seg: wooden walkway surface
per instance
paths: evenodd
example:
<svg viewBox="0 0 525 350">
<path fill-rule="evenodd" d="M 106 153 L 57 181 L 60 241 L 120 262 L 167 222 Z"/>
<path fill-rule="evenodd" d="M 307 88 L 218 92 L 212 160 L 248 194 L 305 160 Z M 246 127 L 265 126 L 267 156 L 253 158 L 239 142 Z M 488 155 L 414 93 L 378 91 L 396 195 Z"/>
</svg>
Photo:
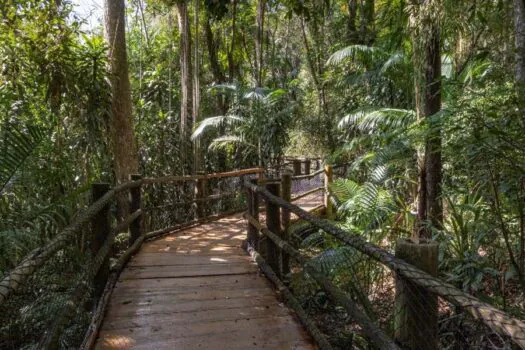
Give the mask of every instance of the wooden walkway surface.
<svg viewBox="0 0 525 350">
<path fill-rule="evenodd" d="M 291 310 L 279 301 L 273 287 L 260 272 L 240 245 L 245 238 L 247 224 L 240 213 L 210 223 L 201 225 L 145 244 L 122 273 L 112 295 L 96 345 L 98 349 L 259 349 L 315 349 L 313 342 Z M 316 198 L 306 198 L 297 203 L 307 210 L 312 209 L 319 203 Z"/>
</svg>

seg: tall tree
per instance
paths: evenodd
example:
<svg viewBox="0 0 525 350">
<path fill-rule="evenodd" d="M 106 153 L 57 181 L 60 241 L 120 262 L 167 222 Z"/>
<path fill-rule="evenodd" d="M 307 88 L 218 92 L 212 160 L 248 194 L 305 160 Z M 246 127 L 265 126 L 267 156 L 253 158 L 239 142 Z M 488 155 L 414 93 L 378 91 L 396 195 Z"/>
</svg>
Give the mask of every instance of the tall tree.
<svg viewBox="0 0 525 350">
<path fill-rule="evenodd" d="M 515 69 L 517 82 L 521 85 L 525 85 L 525 0 L 514 0 L 515 26 L 515 51 L 516 65 Z"/>
<path fill-rule="evenodd" d="M 358 37 L 357 29 L 356 25 L 357 13 L 357 0 L 348 0 L 348 11 L 347 30 L 348 40 L 350 44 L 354 44 L 357 43 Z"/>
<path fill-rule="evenodd" d="M 420 236 L 431 237 L 431 231 L 424 223 L 429 222 L 435 227 L 441 228 L 443 224 L 443 212 L 441 195 L 442 191 L 442 145 L 440 121 L 437 115 L 441 109 L 441 65 L 440 42 L 440 31 L 437 19 L 439 15 L 438 2 L 434 0 L 420 0 L 417 9 L 417 33 L 414 37 L 414 44 L 415 56 L 424 58 L 422 63 L 416 62 L 416 69 L 421 69 L 423 80 L 422 92 L 420 95 L 420 86 L 416 81 L 416 98 L 422 98 L 421 108 L 422 116 L 425 120 L 429 130 L 426 136 L 425 143 L 424 158 L 419 163 L 419 182 L 418 215 L 416 234 Z M 419 101 L 416 101 L 416 105 L 419 114 Z"/>
<path fill-rule="evenodd" d="M 114 161 L 114 170 L 116 181 L 121 182 L 128 181 L 129 175 L 138 172 L 138 159 L 132 121 L 132 104 L 128 71 L 128 65 L 126 48 L 125 25 L 125 9 L 124 0 L 105 0 L 104 5 L 104 22 L 105 36 L 109 49 L 108 53 L 111 73 L 112 99 L 111 109 L 112 113 L 110 124 L 111 145 Z"/>
<path fill-rule="evenodd" d="M 375 39 L 374 19 L 375 13 L 375 0 L 361 0 L 361 23 L 360 27 L 361 37 L 361 42 L 366 45 L 371 45 L 374 43 Z"/>
<path fill-rule="evenodd" d="M 517 91 L 519 100 L 521 118 L 522 126 L 525 126 L 525 0 L 514 0 L 515 38 L 515 76 L 518 89 Z"/>
<path fill-rule="evenodd" d="M 191 41 L 191 35 L 188 8 L 186 0 L 177 1 L 176 3 L 178 18 L 178 23 L 180 34 L 180 59 L 181 81 L 181 88 L 180 129 L 181 139 L 184 144 L 188 142 L 192 126 L 191 121 L 193 116 L 192 107 L 192 97 L 193 93 L 192 82 Z"/>
<path fill-rule="evenodd" d="M 193 105 L 192 112 L 193 126 L 197 123 L 199 118 L 200 102 L 200 61 L 199 32 L 199 22 L 200 0 L 195 0 L 194 13 L 194 34 L 195 32 L 194 41 L 194 55 L 193 78 Z M 194 146 L 194 168 L 195 172 L 200 171 L 201 169 L 200 140 L 196 139 Z"/>
<path fill-rule="evenodd" d="M 257 0 L 256 17 L 256 39 L 255 43 L 256 55 L 256 75 L 255 79 L 257 87 L 261 87 L 263 83 L 263 59 L 264 27 L 265 18 L 266 0 Z"/>
<path fill-rule="evenodd" d="M 234 56 L 234 53 L 236 41 L 236 32 L 237 10 L 237 0 L 232 0 L 231 31 L 231 36 L 230 45 L 227 51 L 228 67 L 229 74 L 228 79 L 229 77 L 229 82 L 233 82 L 236 69 L 236 64 Z"/>
</svg>

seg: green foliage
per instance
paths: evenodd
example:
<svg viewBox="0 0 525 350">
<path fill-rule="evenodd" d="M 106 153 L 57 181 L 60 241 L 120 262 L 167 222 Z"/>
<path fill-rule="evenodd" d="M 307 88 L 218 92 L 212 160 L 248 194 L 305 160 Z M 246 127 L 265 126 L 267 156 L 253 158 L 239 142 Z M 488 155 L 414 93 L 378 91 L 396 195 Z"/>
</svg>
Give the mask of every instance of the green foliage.
<svg viewBox="0 0 525 350">
<path fill-rule="evenodd" d="M 226 151 L 230 150 L 236 154 L 242 155 L 243 164 L 273 164 L 280 161 L 288 140 L 287 130 L 290 124 L 294 104 L 290 102 L 288 94 L 284 89 L 271 90 L 264 88 L 245 88 L 241 86 L 229 84 L 211 86 L 209 93 L 223 95 L 230 98 L 232 102 L 228 115 L 207 118 L 198 124 L 192 135 L 192 139 L 201 138 L 206 130 L 212 128 L 223 134 L 213 139 L 210 144 L 211 149 Z"/>
</svg>

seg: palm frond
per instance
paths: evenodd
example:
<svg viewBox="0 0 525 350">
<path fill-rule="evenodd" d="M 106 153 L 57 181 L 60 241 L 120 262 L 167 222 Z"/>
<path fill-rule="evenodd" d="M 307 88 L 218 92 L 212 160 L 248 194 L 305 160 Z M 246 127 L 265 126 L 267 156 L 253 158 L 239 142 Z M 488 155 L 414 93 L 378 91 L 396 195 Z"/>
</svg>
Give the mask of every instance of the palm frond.
<svg viewBox="0 0 525 350">
<path fill-rule="evenodd" d="M 202 136 L 205 130 L 210 127 L 217 127 L 223 124 L 232 124 L 239 121 L 244 120 L 240 116 L 232 115 L 226 115 L 224 116 L 219 116 L 211 117 L 207 118 L 200 122 L 195 130 L 191 136 L 191 139 L 194 140 Z"/>
<path fill-rule="evenodd" d="M 19 168 L 24 164 L 34 151 L 47 136 L 47 129 L 40 126 L 33 125 L 17 126 L 9 124 L 3 132 L 0 142 L 0 193 L 2 193 Z"/>
<path fill-rule="evenodd" d="M 265 99 L 271 91 L 271 89 L 267 88 L 258 87 L 254 88 L 249 88 L 244 94 L 243 92 L 242 98 L 246 100 L 259 100 L 261 101 Z"/>
<path fill-rule="evenodd" d="M 379 71 L 383 74 L 393 71 L 403 70 L 410 67 L 410 63 L 406 61 L 406 55 L 403 53 L 399 52 L 391 55 L 381 67 Z"/>
<path fill-rule="evenodd" d="M 390 130 L 402 128 L 406 128 L 416 121 L 416 116 L 415 111 L 402 109 L 388 108 L 363 108 L 345 116 L 339 121 L 338 128 L 344 128 L 350 126 L 357 127 L 359 130 L 373 132 L 380 128 L 388 129 Z"/>
<path fill-rule="evenodd" d="M 330 57 L 327 61 L 327 65 L 337 65 L 343 62 L 348 59 L 355 59 L 361 61 L 365 61 L 372 62 L 379 58 L 383 58 L 387 55 L 382 49 L 375 47 L 363 45 L 351 45 L 335 52 Z"/>
<path fill-rule="evenodd" d="M 247 147 L 247 148 L 256 149 L 256 146 L 248 142 L 243 138 L 238 136 L 228 135 L 220 137 L 214 139 L 209 146 L 210 150 L 217 150 L 224 149 L 228 146 L 233 144 L 235 145 L 239 145 Z"/>
<path fill-rule="evenodd" d="M 212 94 L 216 94 L 233 95 L 238 94 L 241 90 L 241 88 L 236 84 L 214 84 L 207 90 Z"/>
</svg>

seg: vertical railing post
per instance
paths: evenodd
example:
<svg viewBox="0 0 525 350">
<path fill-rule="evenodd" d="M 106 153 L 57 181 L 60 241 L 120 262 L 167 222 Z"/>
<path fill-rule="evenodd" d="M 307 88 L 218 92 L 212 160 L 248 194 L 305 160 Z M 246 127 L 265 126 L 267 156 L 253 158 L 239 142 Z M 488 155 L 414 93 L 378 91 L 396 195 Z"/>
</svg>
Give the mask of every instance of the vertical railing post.
<svg viewBox="0 0 525 350">
<path fill-rule="evenodd" d="M 437 296 L 418 286 L 412 281 L 397 274 L 396 278 L 395 313 L 395 340 L 405 348 L 412 350 L 433 350 L 438 349 L 438 303 Z M 403 238 L 396 242 L 395 256 L 417 267 L 433 276 L 437 276 L 438 270 L 438 244 L 430 239 L 407 239 Z"/>
<path fill-rule="evenodd" d="M 247 189 L 247 194 L 248 214 L 257 220 L 259 220 L 259 198 L 257 192 L 250 190 L 252 189 Z M 259 248 L 259 234 L 257 228 L 248 222 L 247 242 L 253 249 L 258 250 Z M 257 185 L 258 181 L 257 179 L 251 179 L 250 182 L 255 185 Z"/>
<path fill-rule="evenodd" d="M 281 176 L 281 196 L 285 201 L 289 202 L 291 201 L 291 197 L 292 177 L 291 173 L 285 171 Z M 286 208 L 281 208 L 281 217 L 282 233 L 282 237 L 286 242 L 290 242 L 290 234 L 288 230 L 290 222 L 290 211 L 285 209 Z M 289 255 L 283 251 L 282 254 L 282 274 L 285 275 L 290 272 L 289 261 Z"/>
<path fill-rule="evenodd" d="M 278 205 L 273 203 L 269 200 L 266 200 L 266 222 L 268 230 L 281 237 L 280 208 Z M 275 273 L 282 279 L 282 275 L 280 267 L 281 263 L 280 264 L 281 258 L 280 249 L 276 245 L 271 239 L 266 239 L 267 244 L 266 249 L 266 259 L 268 263 Z M 279 197 L 280 187 L 279 183 L 272 182 L 274 183 L 267 183 L 266 188 L 270 193 Z"/>
<path fill-rule="evenodd" d="M 134 213 L 137 210 L 141 209 L 141 185 L 130 189 L 130 214 Z M 141 236 L 142 232 L 142 214 L 130 224 L 130 228 L 129 247 Z M 129 176 L 131 181 L 140 181 L 142 178 L 142 176 L 137 174 L 133 174 Z"/>
<path fill-rule="evenodd" d="M 294 159 L 293 162 L 293 174 L 294 176 L 298 176 L 301 175 L 301 161 L 298 159 Z"/>
<path fill-rule="evenodd" d="M 305 175 L 309 175 L 310 173 L 311 163 L 312 162 L 308 159 L 304 161 L 304 173 Z"/>
<path fill-rule="evenodd" d="M 90 247 L 91 253 L 94 258 L 103 245 L 110 232 L 110 207 L 109 203 L 97 213 L 92 219 L 92 237 Z M 94 296 L 97 300 L 102 294 L 109 275 L 109 256 L 107 256 L 101 266 L 94 279 Z M 108 192 L 110 188 L 110 185 L 106 183 L 96 183 L 92 185 L 92 203 L 96 202 Z"/>
<path fill-rule="evenodd" d="M 324 203 L 326 210 L 326 217 L 329 219 L 333 219 L 334 216 L 333 209 L 332 201 L 330 200 L 329 189 L 330 183 L 332 183 L 333 177 L 333 170 L 331 165 L 325 165 L 324 184 L 325 189 L 324 196 Z"/>
<path fill-rule="evenodd" d="M 202 199 L 206 197 L 207 178 L 201 178 L 197 180 L 197 181 L 195 189 L 196 209 L 197 217 L 199 219 L 205 217 L 206 213 L 205 206 L 206 208 L 206 202 L 202 200 Z"/>
</svg>

